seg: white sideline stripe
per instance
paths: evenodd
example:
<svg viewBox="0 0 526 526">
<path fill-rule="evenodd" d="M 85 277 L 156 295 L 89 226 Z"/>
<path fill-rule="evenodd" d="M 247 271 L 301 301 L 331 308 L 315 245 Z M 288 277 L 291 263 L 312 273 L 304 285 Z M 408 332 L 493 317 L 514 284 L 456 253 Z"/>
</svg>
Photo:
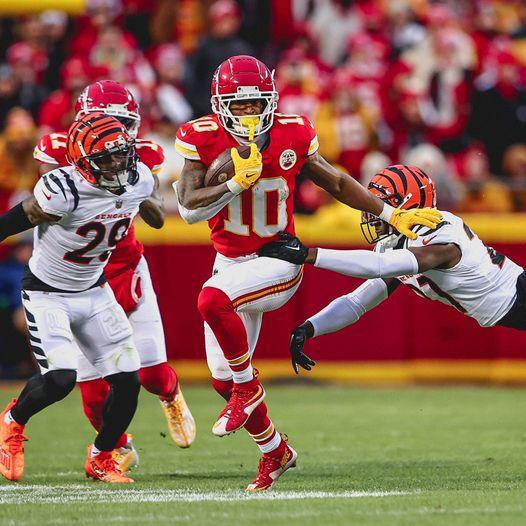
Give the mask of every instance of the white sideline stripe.
<svg viewBox="0 0 526 526">
<path fill-rule="evenodd" d="M 203 492 L 187 490 L 135 488 L 120 490 L 96 488 L 89 484 L 83 485 L 72 485 L 47 486 L 39 485 L 0 485 L 0 504 L 63 504 L 83 502 L 112 503 L 182 502 L 230 502 L 244 500 L 265 500 L 330 499 L 375 498 L 409 495 L 413 492 L 393 491 L 349 491 L 339 492 L 315 491 L 291 491 L 248 494 L 242 491 L 207 491 Z"/>
</svg>

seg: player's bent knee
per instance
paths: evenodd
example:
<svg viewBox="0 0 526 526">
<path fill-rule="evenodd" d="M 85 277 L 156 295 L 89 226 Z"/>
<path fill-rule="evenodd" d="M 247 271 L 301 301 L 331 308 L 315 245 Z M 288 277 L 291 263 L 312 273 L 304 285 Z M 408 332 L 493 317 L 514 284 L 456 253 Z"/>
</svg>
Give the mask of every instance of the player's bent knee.
<svg viewBox="0 0 526 526">
<path fill-rule="evenodd" d="M 140 367 L 140 357 L 131 339 L 130 339 L 116 345 L 116 348 L 109 352 L 94 363 L 95 366 L 100 373 L 104 378 L 110 375 L 121 373 L 136 372 Z"/>
<path fill-rule="evenodd" d="M 43 378 L 46 393 L 51 400 L 56 401 L 62 400 L 74 389 L 76 382 L 76 371 L 71 369 L 56 369 L 45 374 Z"/>
<path fill-rule="evenodd" d="M 204 320 L 214 319 L 219 313 L 230 310 L 235 310 L 230 299 L 222 290 L 214 287 L 204 287 L 199 294 L 198 303 L 198 309 Z"/>
</svg>

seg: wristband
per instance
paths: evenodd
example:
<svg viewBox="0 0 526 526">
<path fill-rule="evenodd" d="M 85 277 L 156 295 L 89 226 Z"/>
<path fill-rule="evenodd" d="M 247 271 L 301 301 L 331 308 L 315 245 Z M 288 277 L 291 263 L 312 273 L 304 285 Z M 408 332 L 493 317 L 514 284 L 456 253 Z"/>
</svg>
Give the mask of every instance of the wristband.
<svg viewBox="0 0 526 526">
<path fill-rule="evenodd" d="M 383 207 L 382 211 L 378 217 L 382 220 L 388 223 L 389 223 L 395 209 L 395 208 L 390 205 L 386 203 L 384 203 L 384 207 Z"/>
<path fill-rule="evenodd" d="M 230 192 L 236 195 L 240 194 L 244 189 L 232 178 L 226 182 L 226 184 Z"/>
</svg>

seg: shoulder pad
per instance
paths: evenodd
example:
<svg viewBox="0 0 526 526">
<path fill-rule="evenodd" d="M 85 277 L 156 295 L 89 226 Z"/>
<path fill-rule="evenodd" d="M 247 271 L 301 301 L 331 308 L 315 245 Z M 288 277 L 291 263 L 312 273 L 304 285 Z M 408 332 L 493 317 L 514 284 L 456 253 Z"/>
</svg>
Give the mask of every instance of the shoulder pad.
<svg viewBox="0 0 526 526">
<path fill-rule="evenodd" d="M 151 141 L 142 139 L 138 139 L 136 142 L 136 147 L 139 160 L 143 163 L 155 174 L 159 172 L 165 159 L 163 148 L 159 145 Z"/>
<path fill-rule="evenodd" d="M 35 147 L 33 155 L 36 160 L 44 164 L 56 164 L 64 166 L 68 164 L 67 161 L 66 151 L 67 137 L 65 133 L 51 133 L 43 136 L 39 141 Z"/>
<path fill-rule="evenodd" d="M 180 126 L 176 135 L 175 147 L 177 152 L 184 157 L 191 160 L 202 160 L 198 150 L 205 145 L 209 139 L 209 134 L 214 133 L 221 129 L 219 124 L 218 124 L 214 115 L 208 115 L 203 117 L 190 121 Z"/>
</svg>

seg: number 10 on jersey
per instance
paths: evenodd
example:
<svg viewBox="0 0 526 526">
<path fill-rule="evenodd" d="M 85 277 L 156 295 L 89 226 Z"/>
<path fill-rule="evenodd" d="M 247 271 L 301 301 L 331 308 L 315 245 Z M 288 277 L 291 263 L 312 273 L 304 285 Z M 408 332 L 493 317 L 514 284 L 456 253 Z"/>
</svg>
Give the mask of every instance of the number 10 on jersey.
<svg viewBox="0 0 526 526">
<path fill-rule="evenodd" d="M 271 237 L 286 228 L 288 219 L 287 216 L 287 199 L 289 195 L 289 189 L 286 180 L 280 176 L 275 178 L 270 178 L 260 179 L 254 186 L 238 195 L 228 204 L 228 219 L 225 219 L 224 227 L 226 231 L 243 236 L 249 236 L 252 232 L 261 237 Z M 271 222 L 268 204 L 272 193 L 277 197 L 277 223 Z M 251 217 L 243 217 L 243 213 L 242 200 L 248 198 L 252 199 L 252 210 Z"/>
</svg>

